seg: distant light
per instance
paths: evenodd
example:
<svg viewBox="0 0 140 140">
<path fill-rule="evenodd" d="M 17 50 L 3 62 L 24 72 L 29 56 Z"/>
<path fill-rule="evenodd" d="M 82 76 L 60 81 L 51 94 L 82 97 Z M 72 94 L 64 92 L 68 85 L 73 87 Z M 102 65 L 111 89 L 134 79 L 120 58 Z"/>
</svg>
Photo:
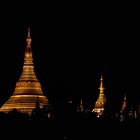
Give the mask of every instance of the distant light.
<svg viewBox="0 0 140 140">
<path fill-rule="evenodd" d="M 69 100 L 68 103 L 72 103 L 72 100 Z"/>
</svg>

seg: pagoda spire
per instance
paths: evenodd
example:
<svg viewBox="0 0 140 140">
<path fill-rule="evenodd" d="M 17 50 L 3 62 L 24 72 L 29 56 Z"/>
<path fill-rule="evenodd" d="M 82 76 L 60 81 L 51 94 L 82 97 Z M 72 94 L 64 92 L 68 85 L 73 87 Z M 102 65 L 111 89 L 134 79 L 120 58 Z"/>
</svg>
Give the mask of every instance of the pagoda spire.
<svg viewBox="0 0 140 140">
<path fill-rule="evenodd" d="M 13 109 L 17 109 L 19 111 L 23 112 L 27 112 L 30 114 L 36 106 L 36 98 L 37 96 L 37 101 L 40 106 L 40 108 L 43 108 L 43 106 L 48 104 L 48 99 L 43 94 L 41 87 L 41 85 L 37 78 L 34 70 L 33 57 L 31 47 L 31 43 L 30 28 L 28 28 L 28 32 L 26 40 L 27 45 L 25 51 L 24 61 L 23 65 L 23 69 L 20 77 L 16 84 L 15 90 L 13 94 L 9 99 L 0 109 L 0 111 L 8 112 L 9 111 Z"/>
<path fill-rule="evenodd" d="M 104 93 L 104 89 L 105 89 L 103 85 L 103 77 L 101 74 L 100 83 L 100 87 L 98 88 L 99 90 L 99 95 L 94 107 L 92 111 L 93 112 L 97 113 L 97 117 L 99 117 L 103 114 L 104 110 L 105 102 L 106 104 L 106 99 Z"/>
<path fill-rule="evenodd" d="M 122 105 L 120 111 L 120 121 L 123 121 L 125 119 L 126 115 L 126 111 L 127 101 L 126 94 L 124 94 Z"/>
<path fill-rule="evenodd" d="M 26 47 L 24 60 L 24 64 L 23 68 L 27 66 L 27 65 L 30 66 L 34 67 L 33 64 L 33 58 L 31 46 L 31 42 L 32 40 L 30 34 L 30 28 L 28 28 L 28 31 L 26 39 L 26 45 L 27 43 Z"/>
<path fill-rule="evenodd" d="M 104 94 L 104 90 L 105 88 L 103 86 L 103 77 L 101 74 L 100 83 L 99 91 L 100 89 L 100 94 Z"/>
<path fill-rule="evenodd" d="M 123 100 L 122 106 L 120 112 L 121 114 L 125 112 L 124 111 L 126 110 L 127 101 L 126 98 L 126 94 L 125 93 Z"/>
<path fill-rule="evenodd" d="M 27 44 L 27 47 L 31 47 L 31 42 L 32 40 L 30 34 L 30 28 L 28 26 L 28 32 L 26 40 Z"/>
<path fill-rule="evenodd" d="M 83 101 L 81 97 L 80 101 L 80 105 L 79 103 L 77 111 L 79 112 L 83 112 L 84 110 Z"/>
</svg>

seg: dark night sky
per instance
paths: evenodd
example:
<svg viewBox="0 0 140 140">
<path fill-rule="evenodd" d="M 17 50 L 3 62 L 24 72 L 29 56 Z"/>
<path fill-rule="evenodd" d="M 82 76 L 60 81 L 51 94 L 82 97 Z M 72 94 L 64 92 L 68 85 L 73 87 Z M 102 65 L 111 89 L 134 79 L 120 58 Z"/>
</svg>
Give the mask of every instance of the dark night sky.
<svg viewBox="0 0 140 140">
<path fill-rule="evenodd" d="M 115 106 L 120 100 L 121 95 L 125 93 L 129 94 L 131 100 L 136 99 L 139 93 L 138 88 L 139 84 L 137 81 L 139 77 L 139 61 L 138 42 L 137 19 L 135 13 L 127 10 L 118 9 L 113 7 L 109 9 L 100 7 L 96 8 L 72 7 L 67 7 L 47 6 L 47 9 L 36 9 L 28 11 L 29 6 L 26 11 L 17 15 L 13 12 L 2 16 L 1 25 L 1 36 L 0 41 L 1 48 L 0 61 L 1 65 L 0 70 L 0 102 L 8 98 L 13 91 L 17 80 L 21 72 L 24 52 L 26 45 L 26 39 L 27 29 L 30 25 L 31 31 L 32 43 L 32 47 L 36 72 L 44 90 L 44 94 L 52 98 L 56 97 L 56 99 L 62 100 L 66 97 L 71 97 L 80 98 L 82 96 L 90 102 L 96 99 L 98 92 L 100 74 L 102 71 L 104 78 L 104 82 L 106 89 L 106 96 L 111 106 Z M 47 94 L 46 89 L 49 89 Z"/>
</svg>

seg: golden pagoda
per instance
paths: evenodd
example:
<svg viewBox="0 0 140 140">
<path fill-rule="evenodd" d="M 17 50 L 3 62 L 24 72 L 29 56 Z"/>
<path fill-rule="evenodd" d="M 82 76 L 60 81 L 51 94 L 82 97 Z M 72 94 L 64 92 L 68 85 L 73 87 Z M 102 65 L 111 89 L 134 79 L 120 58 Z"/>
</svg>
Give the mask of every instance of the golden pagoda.
<svg viewBox="0 0 140 140">
<path fill-rule="evenodd" d="M 79 112 L 83 112 L 84 110 L 83 101 L 81 97 L 80 101 L 80 105 L 79 103 L 77 110 Z"/>
<path fill-rule="evenodd" d="M 127 103 L 126 96 L 125 94 L 124 96 L 122 106 L 120 112 L 121 114 L 125 112 Z"/>
<path fill-rule="evenodd" d="M 36 76 L 34 70 L 33 58 L 32 53 L 31 44 L 30 29 L 28 29 L 28 34 L 26 40 L 27 44 L 25 52 L 24 60 L 23 69 L 22 73 L 19 79 L 16 84 L 15 90 L 13 94 L 7 101 L 0 109 L 1 112 L 5 112 L 6 113 L 14 109 L 18 109 L 16 110 L 18 111 L 31 114 L 33 110 L 36 106 L 36 102 L 38 101 L 41 109 L 43 106 L 48 104 L 48 99 L 43 94 L 41 87 L 41 85 Z"/>
<path fill-rule="evenodd" d="M 120 121 L 123 121 L 125 119 L 126 116 L 126 106 L 127 106 L 127 99 L 126 99 L 126 94 L 124 95 L 124 97 L 123 97 L 123 102 L 122 102 L 122 105 L 120 110 Z M 128 115 L 130 115 L 128 114 Z M 131 109 L 131 108 L 130 108 Z M 131 111 L 131 110 L 130 110 Z"/>
<path fill-rule="evenodd" d="M 125 93 L 122 104 L 120 111 L 120 121 L 123 121 L 125 118 L 126 113 L 125 115 L 126 111 L 127 102 L 126 95 Z"/>
<path fill-rule="evenodd" d="M 103 86 L 103 76 L 101 75 L 100 81 L 100 85 L 99 90 L 100 90 L 98 98 L 96 102 L 93 110 L 91 111 L 97 113 L 97 117 L 99 117 L 103 114 L 104 110 L 105 102 L 106 104 L 106 99 L 104 94 L 104 90 L 105 88 Z"/>
</svg>

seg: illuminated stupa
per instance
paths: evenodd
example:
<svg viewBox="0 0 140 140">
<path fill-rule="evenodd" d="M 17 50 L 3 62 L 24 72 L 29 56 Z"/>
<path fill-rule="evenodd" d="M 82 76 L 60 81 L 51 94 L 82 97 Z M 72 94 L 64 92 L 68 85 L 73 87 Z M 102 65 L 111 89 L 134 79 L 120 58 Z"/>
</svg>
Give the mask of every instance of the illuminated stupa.
<svg viewBox="0 0 140 140">
<path fill-rule="evenodd" d="M 125 93 L 122 104 L 120 111 L 120 121 L 124 121 L 122 120 L 128 119 L 129 116 L 129 119 L 133 119 L 131 118 L 136 119 L 137 117 L 137 113 L 135 108 L 134 105 L 129 103 L 128 105 L 126 94 Z"/>
<path fill-rule="evenodd" d="M 78 113 L 79 112 L 83 112 L 84 110 L 83 101 L 81 97 L 80 103 L 77 108 Z"/>
<path fill-rule="evenodd" d="M 100 91 L 97 101 L 96 101 L 94 109 L 91 111 L 97 113 L 97 117 L 99 117 L 103 114 L 104 110 L 105 102 L 106 104 L 106 99 L 104 93 L 103 80 L 102 74 L 100 80 L 100 85 L 99 89 Z"/>
<path fill-rule="evenodd" d="M 127 100 L 126 99 L 126 95 L 124 95 L 122 106 L 120 112 L 121 114 L 125 112 L 126 110 Z"/>
<path fill-rule="evenodd" d="M 125 119 L 126 113 L 127 100 L 126 99 L 126 95 L 125 93 L 122 104 L 120 111 L 120 121 L 123 121 Z"/>
<path fill-rule="evenodd" d="M 43 108 L 43 106 L 48 104 L 48 100 L 46 96 L 44 96 L 41 87 L 41 85 L 36 76 L 34 70 L 33 58 L 32 53 L 31 44 L 30 29 L 28 29 L 28 35 L 26 39 L 27 44 L 25 52 L 24 60 L 23 69 L 22 73 L 19 79 L 16 84 L 15 90 L 13 94 L 7 101 L 0 109 L 1 112 L 5 112 L 6 113 L 14 109 L 17 109 L 17 111 L 23 112 L 31 114 L 33 110 L 36 106 L 37 99 L 41 108 Z"/>
</svg>

